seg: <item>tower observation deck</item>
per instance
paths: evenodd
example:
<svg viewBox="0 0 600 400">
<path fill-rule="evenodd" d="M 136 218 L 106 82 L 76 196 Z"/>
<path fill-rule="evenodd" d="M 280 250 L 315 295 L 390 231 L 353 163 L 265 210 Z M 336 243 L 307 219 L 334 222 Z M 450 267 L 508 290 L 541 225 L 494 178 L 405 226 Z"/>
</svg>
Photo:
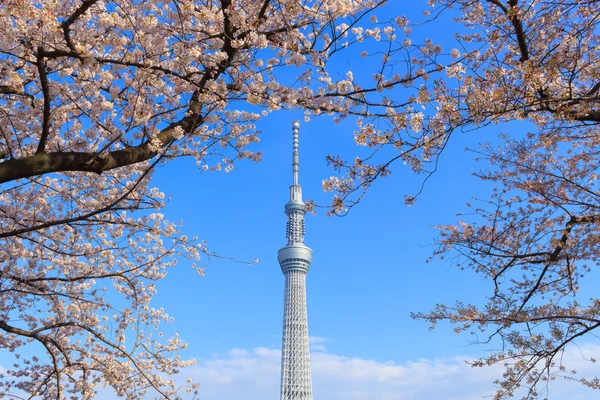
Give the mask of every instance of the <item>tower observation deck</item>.
<svg viewBox="0 0 600 400">
<path fill-rule="evenodd" d="M 302 189 L 298 182 L 299 160 L 298 146 L 299 122 L 295 120 L 292 125 L 293 129 L 293 183 L 290 187 L 290 199 L 285 206 L 285 212 L 288 217 L 286 233 L 287 239 L 287 245 L 278 251 L 278 260 L 285 278 L 283 335 L 282 346 L 281 379 L 281 400 L 312 400 L 312 388 L 308 334 L 306 298 L 306 278 L 312 259 L 312 250 L 304 244 L 305 225 L 304 218 L 306 211 L 305 205 L 302 200 Z"/>
</svg>

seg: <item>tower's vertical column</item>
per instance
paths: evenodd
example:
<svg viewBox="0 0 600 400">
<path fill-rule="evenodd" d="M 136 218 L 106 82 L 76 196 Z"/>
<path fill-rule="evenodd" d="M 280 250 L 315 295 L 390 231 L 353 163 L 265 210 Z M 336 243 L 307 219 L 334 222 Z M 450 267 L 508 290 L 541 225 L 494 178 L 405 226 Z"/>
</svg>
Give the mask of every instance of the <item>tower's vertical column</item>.
<svg viewBox="0 0 600 400">
<path fill-rule="evenodd" d="M 312 388 L 308 334 L 306 298 L 306 276 L 312 260 L 312 250 L 304 245 L 304 216 L 306 212 L 305 206 L 302 200 L 302 191 L 298 181 L 299 162 L 298 141 L 299 124 L 296 120 L 293 124 L 293 184 L 290 188 L 290 199 L 285 206 L 285 212 L 288 218 L 286 235 L 289 243 L 278 252 L 278 259 L 285 278 L 283 335 L 282 346 L 281 389 L 281 400 L 312 400 Z"/>
</svg>

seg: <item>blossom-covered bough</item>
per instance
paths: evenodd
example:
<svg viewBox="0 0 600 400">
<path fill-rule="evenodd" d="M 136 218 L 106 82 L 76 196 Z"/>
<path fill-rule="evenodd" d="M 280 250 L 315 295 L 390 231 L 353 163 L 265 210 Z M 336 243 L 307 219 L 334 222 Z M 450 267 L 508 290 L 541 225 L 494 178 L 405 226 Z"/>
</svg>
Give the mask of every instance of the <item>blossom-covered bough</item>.
<svg viewBox="0 0 600 400">
<path fill-rule="evenodd" d="M 200 169 L 229 171 L 237 159 L 259 160 L 257 119 L 279 109 L 303 109 L 310 114 L 358 115 L 364 117 L 387 116 L 373 111 L 398 106 L 380 91 L 411 80 L 405 75 L 383 79 L 394 54 L 399 48 L 394 32 L 407 24 L 403 18 L 380 25 L 371 14 L 384 2 L 368 0 L 297 1 L 293 0 L 83 0 L 9 0 L 0 2 L 0 298 L 0 347 L 3 351 L 0 396 L 19 398 L 92 398 L 107 389 L 127 398 L 194 396 L 196 384 L 179 382 L 173 374 L 190 363 L 177 353 L 186 346 L 177 336 L 163 340 L 160 324 L 171 319 L 164 309 L 151 305 L 156 283 L 181 255 L 195 259 L 208 252 L 203 242 L 179 234 L 176 224 L 166 221 L 159 211 L 165 202 L 163 193 L 148 185 L 155 166 L 176 157 L 194 157 Z M 350 72 L 334 73 L 330 59 L 368 41 L 385 43 L 376 65 L 377 76 L 366 86 L 355 85 Z"/>
<path fill-rule="evenodd" d="M 600 298 L 579 295 L 581 280 L 599 264 L 600 256 L 600 189 L 599 185 L 600 147 L 600 5 L 597 1 L 493 0 L 430 0 L 430 25 L 448 15 L 456 18 L 456 48 L 450 54 L 457 62 L 445 64 L 440 72 L 422 75 L 414 106 L 418 114 L 411 110 L 396 110 L 396 123 L 391 129 L 379 131 L 364 125 L 357 136 L 357 144 L 379 141 L 375 148 L 380 152 L 391 145 L 399 149 L 395 156 L 372 164 L 362 158 L 349 163 L 337 158 L 331 161 L 346 176 L 325 181 L 326 188 L 337 191 L 337 212 L 343 212 L 354 205 L 377 177 L 388 174 L 394 160 L 403 160 L 417 172 L 432 173 L 438 165 L 438 158 L 453 133 L 489 126 L 501 131 L 504 122 L 512 122 L 509 132 L 476 150 L 478 158 L 489 161 L 489 167 L 477 174 L 483 180 L 495 183 L 496 190 L 489 199 L 476 199 L 466 219 L 455 225 L 442 226 L 436 255 L 454 260 L 460 268 L 472 270 L 484 277 L 489 288 L 489 296 L 477 304 L 438 305 L 434 310 L 412 315 L 435 326 L 440 320 L 454 323 L 456 332 L 470 332 L 477 342 L 483 342 L 494 351 L 472 364 L 476 366 L 499 364 L 505 367 L 505 374 L 497 380 L 496 400 L 516 396 L 529 399 L 547 397 L 549 383 L 556 378 L 577 381 L 593 389 L 600 389 L 599 377 L 578 375 L 563 356 L 567 350 L 596 340 L 600 325 Z M 594 363 L 593 355 L 583 353 L 583 358 Z M 431 51 L 421 46 L 418 51 L 425 53 Z M 401 131 L 407 125 L 412 132 Z"/>
</svg>

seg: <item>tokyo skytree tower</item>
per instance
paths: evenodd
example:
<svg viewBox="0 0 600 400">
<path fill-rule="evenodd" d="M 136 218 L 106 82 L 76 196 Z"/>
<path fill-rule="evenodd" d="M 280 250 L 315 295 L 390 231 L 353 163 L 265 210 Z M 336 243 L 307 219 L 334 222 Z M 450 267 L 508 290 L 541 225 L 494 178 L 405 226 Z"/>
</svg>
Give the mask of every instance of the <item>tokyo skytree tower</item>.
<svg viewBox="0 0 600 400">
<path fill-rule="evenodd" d="M 281 379 L 281 400 L 312 400 L 312 388 L 308 334 L 306 298 L 306 276 L 312 260 L 312 250 L 304 245 L 304 235 L 305 231 L 304 218 L 306 211 L 305 205 L 302 200 L 302 190 L 298 182 L 299 157 L 298 150 L 298 143 L 299 121 L 294 121 L 292 125 L 293 129 L 293 184 L 290 188 L 290 199 L 285 206 L 285 212 L 288 217 L 286 235 L 288 240 L 287 245 L 278 251 L 278 260 L 285 278 L 283 335 L 282 348 Z"/>
</svg>

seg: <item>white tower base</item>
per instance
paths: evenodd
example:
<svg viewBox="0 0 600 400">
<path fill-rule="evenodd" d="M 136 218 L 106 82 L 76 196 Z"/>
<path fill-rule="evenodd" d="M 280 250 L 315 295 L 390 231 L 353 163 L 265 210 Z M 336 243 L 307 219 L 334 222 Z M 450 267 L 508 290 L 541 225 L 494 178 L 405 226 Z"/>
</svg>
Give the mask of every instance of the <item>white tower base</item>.
<svg viewBox="0 0 600 400">
<path fill-rule="evenodd" d="M 285 290 L 284 323 L 282 349 L 281 400 L 312 400 L 312 390 L 308 334 L 306 300 L 306 273 L 302 271 L 288 271 L 285 275 Z"/>
</svg>

